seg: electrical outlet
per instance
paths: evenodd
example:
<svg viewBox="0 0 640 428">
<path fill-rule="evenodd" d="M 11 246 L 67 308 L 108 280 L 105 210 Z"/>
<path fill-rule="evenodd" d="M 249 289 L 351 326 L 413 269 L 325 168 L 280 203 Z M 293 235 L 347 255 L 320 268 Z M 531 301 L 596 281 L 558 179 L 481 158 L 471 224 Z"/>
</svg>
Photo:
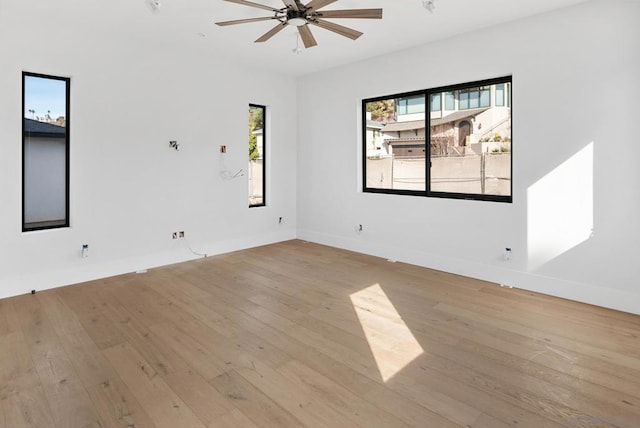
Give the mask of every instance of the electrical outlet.
<svg viewBox="0 0 640 428">
<path fill-rule="evenodd" d="M 173 240 L 178 239 L 178 234 L 177 232 L 173 232 L 172 237 Z"/>
<path fill-rule="evenodd" d="M 225 154 L 227 152 L 226 145 L 221 145 L 220 148 L 220 153 Z"/>
<path fill-rule="evenodd" d="M 178 237 L 180 238 L 184 238 L 185 236 L 185 232 L 183 231 L 179 231 L 178 233 Z"/>
<path fill-rule="evenodd" d="M 278 224 L 283 224 L 284 222 L 283 217 L 279 217 Z"/>
<path fill-rule="evenodd" d="M 503 257 L 504 261 L 512 260 L 511 259 L 512 253 L 512 251 L 510 247 L 506 247 L 504 250 Z"/>
</svg>

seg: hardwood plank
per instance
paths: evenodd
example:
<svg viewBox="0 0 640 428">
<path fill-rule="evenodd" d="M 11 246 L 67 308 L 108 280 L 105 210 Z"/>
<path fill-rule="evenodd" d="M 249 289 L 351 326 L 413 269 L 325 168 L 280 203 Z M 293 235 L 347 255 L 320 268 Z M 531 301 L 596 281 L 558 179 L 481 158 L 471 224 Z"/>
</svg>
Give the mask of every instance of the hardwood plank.
<svg viewBox="0 0 640 428">
<path fill-rule="evenodd" d="M 227 364 L 211 351 L 207 345 L 196 340 L 192 335 L 187 333 L 175 325 L 170 323 L 164 323 L 150 327 L 157 337 L 183 359 L 189 362 L 189 366 L 198 372 L 203 377 L 208 381 L 219 375 L 227 371 Z"/>
<path fill-rule="evenodd" d="M 246 416 L 241 411 L 236 408 L 218 418 L 215 423 L 211 425 L 211 428 L 215 427 L 218 428 L 255 428 L 259 427 L 255 424 Z"/>
<path fill-rule="evenodd" d="M 13 395 L 18 393 L 22 390 L 32 390 L 40 385 L 40 381 L 32 361 L 30 352 L 23 334 L 19 330 L 12 333 L 0 336 L 0 400 L 4 400 Z"/>
<path fill-rule="evenodd" d="M 236 410 L 233 405 L 201 376 L 193 370 L 182 370 L 182 371 L 169 374 L 165 378 L 166 382 L 189 407 L 206 426 L 216 426 L 217 422 L 224 416 Z"/>
<path fill-rule="evenodd" d="M 104 350 L 103 352 L 128 388 L 157 427 L 164 427 L 171 428 L 181 426 L 186 426 L 195 428 L 204 427 L 204 425 L 189 408 L 166 383 L 153 368 L 135 349 L 126 342 Z"/>
<path fill-rule="evenodd" d="M 575 340 L 563 337 L 558 334 L 552 334 L 548 332 L 541 331 L 536 328 L 529 325 L 521 325 L 517 323 L 506 319 L 501 316 L 490 317 L 466 308 L 462 308 L 453 304 L 443 303 L 437 304 L 437 309 L 458 316 L 473 320 L 476 319 L 482 319 L 487 325 L 530 337 L 566 348 L 588 355 L 594 355 L 609 361 L 615 361 L 620 368 L 636 372 L 640 372 L 640 358 L 624 354 L 619 351 L 613 351 L 607 348 L 598 347 Z"/>
<path fill-rule="evenodd" d="M 252 367 L 239 370 L 240 375 L 307 426 L 318 426 L 349 427 L 353 426 L 353 421 L 348 420 L 330 406 L 323 400 L 317 400 L 316 396 L 310 388 L 302 382 L 294 382 L 289 380 L 277 371 L 258 361 L 253 361 Z"/>
<path fill-rule="evenodd" d="M 25 388 L 8 397 L 0 399 L 0 427 L 13 428 L 32 428 L 53 427 L 54 424 L 50 409 L 41 386 L 37 386 L 33 388 Z"/>
<path fill-rule="evenodd" d="M 375 420 L 378 427 L 394 427 L 409 426 L 400 419 L 385 411 L 378 408 L 362 398 L 296 360 L 292 360 L 279 368 L 277 371 L 298 387 L 303 386 L 309 391 L 314 400 L 325 403 L 339 414 L 341 418 L 348 424 L 365 427 L 370 426 L 371 420 Z"/>
<path fill-rule="evenodd" d="M 22 296 L 14 301 L 29 350 L 55 425 L 61 427 L 76 427 L 99 426 L 100 421 L 79 377 L 54 330 L 53 326 L 39 300 L 33 296 Z"/>
<path fill-rule="evenodd" d="M 210 381 L 211 385 L 221 394 L 225 397 L 257 426 L 266 428 L 273 427 L 302 427 L 305 425 L 277 404 L 269 397 L 255 387 L 236 372 L 233 370 L 218 376 Z"/>
<path fill-rule="evenodd" d="M 0 336 L 6 335 L 20 330 L 20 327 L 16 313 L 10 299 L 0 299 Z"/>
<path fill-rule="evenodd" d="M 77 316 L 64 302 L 58 294 L 56 290 L 46 290 L 48 291 L 40 292 L 35 295 L 43 309 L 56 334 L 60 336 L 67 334 L 74 334 L 84 329 Z"/>
<path fill-rule="evenodd" d="M 116 324 L 112 320 L 108 318 L 104 311 L 95 309 L 97 310 L 92 313 L 86 313 L 78 315 L 85 330 L 99 349 L 103 349 L 111 347 L 124 342 L 126 339 L 122 331 L 120 324 Z"/>
<path fill-rule="evenodd" d="M 119 332 L 119 336 L 133 346 L 136 350 L 159 374 L 164 375 L 187 368 L 187 363 L 150 329 L 125 308 L 117 304 L 117 302 L 108 301 L 102 308 L 102 316 L 106 321 L 104 322 L 117 326 Z"/>
<path fill-rule="evenodd" d="M 140 427 L 148 427 L 152 428 L 156 426 L 140 405 L 128 388 L 119 377 L 115 377 L 95 386 L 88 388 L 88 392 L 99 416 L 105 427 L 123 428 Z"/>
<path fill-rule="evenodd" d="M 106 424 L 100 417 L 87 393 L 84 389 L 74 393 L 48 393 L 45 387 L 45 394 L 54 421 L 54 425 L 58 427 L 81 428 L 91 427 L 100 428 Z"/>
<path fill-rule="evenodd" d="M 60 342 L 80 379 L 85 388 L 89 388 L 96 385 L 101 384 L 115 377 L 115 373 L 112 368 L 99 349 L 84 330 L 66 334 L 59 337 Z"/>
</svg>

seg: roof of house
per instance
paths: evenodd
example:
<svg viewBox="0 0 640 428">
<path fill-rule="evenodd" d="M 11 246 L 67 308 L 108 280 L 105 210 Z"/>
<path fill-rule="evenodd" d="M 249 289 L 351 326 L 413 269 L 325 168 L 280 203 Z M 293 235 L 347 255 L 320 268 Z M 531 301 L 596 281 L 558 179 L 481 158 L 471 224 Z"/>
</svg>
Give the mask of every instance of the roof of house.
<svg viewBox="0 0 640 428">
<path fill-rule="evenodd" d="M 384 127 L 384 124 L 385 123 L 368 119 L 367 118 L 366 123 L 367 127 L 370 128 L 380 128 L 380 129 Z"/>
<path fill-rule="evenodd" d="M 470 117 L 474 117 L 489 109 L 487 108 L 479 108 L 477 109 L 470 109 L 457 111 L 442 118 L 432 119 L 429 126 L 435 126 L 458 121 Z M 425 124 L 423 120 L 412 120 L 414 121 L 396 122 L 389 123 L 383 128 L 383 132 L 397 132 L 413 130 L 425 128 Z"/>
<path fill-rule="evenodd" d="M 393 146 L 416 145 L 425 145 L 425 141 L 424 137 L 411 137 L 409 138 L 387 139 L 385 139 L 385 142 Z"/>
<path fill-rule="evenodd" d="M 434 119 L 431 120 L 431 126 L 435 126 L 447 123 L 453 122 L 467 118 L 476 116 L 485 111 L 489 108 L 479 108 L 477 109 L 470 109 L 457 111 L 442 118 Z"/>
<path fill-rule="evenodd" d="M 396 132 L 412 130 L 420 129 L 425 128 L 424 120 L 416 120 L 412 121 L 398 122 L 387 123 L 383 129 L 383 132 Z"/>
<path fill-rule="evenodd" d="M 50 123 L 37 121 L 32 119 L 24 118 L 24 132 L 29 134 L 41 136 L 56 137 L 63 138 L 67 132 L 65 127 Z"/>
</svg>

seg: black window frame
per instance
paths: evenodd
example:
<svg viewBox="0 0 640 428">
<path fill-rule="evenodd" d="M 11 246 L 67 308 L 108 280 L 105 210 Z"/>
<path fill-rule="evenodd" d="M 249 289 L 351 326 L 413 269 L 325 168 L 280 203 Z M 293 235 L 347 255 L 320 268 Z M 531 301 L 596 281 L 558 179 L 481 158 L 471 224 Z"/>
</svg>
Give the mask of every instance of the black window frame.
<svg viewBox="0 0 640 428">
<path fill-rule="evenodd" d="M 20 116 L 22 121 L 22 223 L 22 232 L 66 228 L 70 228 L 70 126 L 71 122 L 70 113 L 70 94 L 71 78 L 24 71 L 22 73 L 22 108 Z M 29 226 L 26 220 L 26 161 L 27 155 L 26 151 L 27 147 L 25 135 L 26 134 L 25 107 L 25 85 L 27 77 L 45 78 L 46 79 L 57 80 L 65 82 L 65 218 L 62 224 L 49 225 Z"/>
<path fill-rule="evenodd" d="M 431 128 L 430 124 L 431 110 L 430 105 L 431 95 L 453 92 L 457 98 L 461 90 L 477 88 L 479 91 L 482 87 L 505 83 L 505 106 L 510 108 L 510 117 L 513 122 L 513 113 L 511 96 L 513 91 L 512 75 L 488 79 L 414 91 L 362 99 L 361 106 L 362 152 L 361 156 L 362 166 L 362 193 L 372 193 L 454 199 L 509 203 L 513 203 L 513 123 L 511 127 L 511 132 L 509 136 L 511 143 L 510 171 L 511 175 L 509 195 L 473 194 L 467 193 L 431 191 L 431 150 L 427 150 L 427 141 L 431 141 Z M 367 172 L 366 168 L 367 160 L 366 133 L 367 126 L 366 113 L 366 107 L 368 103 L 384 100 L 404 98 L 419 95 L 424 96 L 425 102 L 425 151 L 426 155 L 425 164 L 425 190 L 388 189 L 367 187 Z M 490 105 L 493 97 L 489 93 Z"/>
<path fill-rule="evenodd" d="M 262 137 L 262 159 L 263 163 L 262 168 L 262 203 L 254 204 L 249 203 L 249 208 L 263 207 L 267 205 L 266 190 L 266 185 L 267 155 L 266 157 L 267 149 L 266 151 L 267 143 L 267 106 L 253 103 L 249 103 L 249 108 L 258 108 L 262 109 L 263 120 Z"/>
</svg>

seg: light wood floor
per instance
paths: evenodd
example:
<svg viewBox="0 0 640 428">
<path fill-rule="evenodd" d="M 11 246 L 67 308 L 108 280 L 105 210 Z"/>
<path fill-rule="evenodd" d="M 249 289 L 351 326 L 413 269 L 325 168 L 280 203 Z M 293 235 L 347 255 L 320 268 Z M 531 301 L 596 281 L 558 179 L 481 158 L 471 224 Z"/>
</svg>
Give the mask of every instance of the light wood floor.
<svg viewBox="0 0 640 428">
<path fill-rule="evenodd" d="M 640 317 L 517 290 L 507 290 L 484 282 L 299 241 L 292 241 L 263 247 L 54 290 L 0 300 L 0 427 L 171 427 L 458 427 L 640 427 Z"/>
</svg>

